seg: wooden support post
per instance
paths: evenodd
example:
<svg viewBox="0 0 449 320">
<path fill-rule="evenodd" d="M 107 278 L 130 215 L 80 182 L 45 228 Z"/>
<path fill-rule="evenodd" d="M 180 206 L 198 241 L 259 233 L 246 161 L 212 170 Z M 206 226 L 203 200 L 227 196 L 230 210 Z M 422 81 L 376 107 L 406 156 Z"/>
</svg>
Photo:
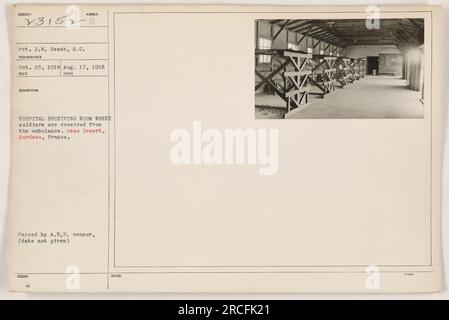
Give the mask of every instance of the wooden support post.
<svg viewBox="0 0 449 320">
<path fill-rule="evenodd" d="M 286 61 L 283 63 L 276 69 L 272 72 L 266 77 L 260 77 L 262 81 L 257 84 L 255 88 L 256 91 L 270 80 L 282 70 L 283 70 L 285 66 L 289 64 L 289 61 Z"/>
<path fill-rule="evenodd" d="M 321 91 L 319 94 L 322 98 L 335 90 L 336 74 L 337 68 L 335 63 L 338 57 L 319 54 L 313 56 L 313 60 L 316 65 L 312 68 L 313 73 L 311 77 L 311 83 Z"/>
<path fill-rule="evenodd" d="M 309 86 L 307 86 L 308 81 L 311 71 L 303 70 L 307 62 L 311 58 L 311 54 L 297 53 L 293 52 L 285 51 L 284 56 L 288 57 L 292 63 L 294 71 L 284 73 L 284 77 L 290 79 L 294 87 L 285 90 L 285 95 L 288 100 L 287 105 L 288 112 L 301 107 L 304 104 L 308 102 Z"/>
<path fill-rule="evenodd" d="M 342 57 L 338 57 L 337 62 L 337 64 L 336 69 L 337 67 L 336 76 L 336 80 L 341 86 L 343 88 L 351 83 L 350 66 L 349 68 L 350 59 L 348 58 Z"/>
<path fill-rule="evenodd" d="M 255 74 L 261 81 L 256 84 L 255 91 L 265 85 L 269 86 L 275 94 L 285 101 L 287 112 L 301 108 L 309 101 L 309 88 L 308 84 L 309 80 L 310 70 L 304 70 L 308 60 L 313 56 L 311 54 L 282 50 L 262 50 L 258 49 L 255 53 L 256 55 L 272 55 L 283 61 L 276 69 L 267 76 L 264 76 L 261 72 L 256 69 Z M 275 83 L 273 79 L 276 75 L 280 75 L 282 78 L 282 84 L 278 83 Z M 287 67 L 293 67 L 288 69 Z"/>
</svg>

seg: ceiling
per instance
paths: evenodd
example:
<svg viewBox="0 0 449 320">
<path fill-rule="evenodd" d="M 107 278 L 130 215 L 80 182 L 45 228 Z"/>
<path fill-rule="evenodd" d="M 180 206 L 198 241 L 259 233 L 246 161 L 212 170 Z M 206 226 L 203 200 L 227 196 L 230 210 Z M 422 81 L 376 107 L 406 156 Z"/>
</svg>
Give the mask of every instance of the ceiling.
<svg viewBox="0 0 449 320">
<path fill-rule="evenodd" d="M 365 19 L 336 19 L 332 20 L 324 19 L 316 19 L 314 20 L 267 20 L 271 23 L 279 26 L 283 29 L 307 35 L 314 38 L 337 46 L 343 48 L 353 45 L 396 45 L 399 49 L 403 51 L 411 47 L 416 47 L 424 44 L 424 19 L 380 19 L 379 29 L 369 29 L 367 28 Z"/>
</svg>

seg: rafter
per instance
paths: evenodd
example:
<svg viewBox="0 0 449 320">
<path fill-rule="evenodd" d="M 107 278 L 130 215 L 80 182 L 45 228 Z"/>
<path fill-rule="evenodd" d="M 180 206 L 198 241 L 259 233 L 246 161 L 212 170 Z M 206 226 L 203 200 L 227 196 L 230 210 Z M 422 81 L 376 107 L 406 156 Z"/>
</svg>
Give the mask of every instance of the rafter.
<svg viewBox="0 0 449 320">
<path fill-rule="evenodd" d="M 278 25 L 281 29 L 276 29 L 273 39 L 277 38 L 282 30 L 288 30 L 298 34 L 296 43 L 300 44 L 308 37 L 325 43 L 325 47 L 328 49 L 330 44 L 339 47 L 344 48 L 351 45 L 368 45 L 377 44 L 394 45 L 403 50 L 409 47 L 421 45 L 424 41 L 424 19 L 412 18 L 414 19 L 381 19 L 381 28 L 371 30 L 366 28 L 365 19 L 338 19 L 328 20 L 324 19 L 302 20 L 270 20 L 270 23 Z M 314 42 L 315 47 L 318 45 Z"/>
<path fill-rule="evenodd" d="M 278 31 L 274 36 L 272 40 L 274 43 L 274 41 L 280 34 L 285 28 L 288 24 L 290 21 L 291 20 L 287 20 Z"/>
</svg>

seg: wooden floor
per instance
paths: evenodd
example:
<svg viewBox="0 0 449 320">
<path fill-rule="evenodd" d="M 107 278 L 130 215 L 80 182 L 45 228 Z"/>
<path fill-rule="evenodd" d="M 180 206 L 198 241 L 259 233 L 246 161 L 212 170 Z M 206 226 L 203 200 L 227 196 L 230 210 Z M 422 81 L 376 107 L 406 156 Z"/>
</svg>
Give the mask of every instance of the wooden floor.
<svg viewBox="0 0 449 320">
<path fill-rule="evenodd" d="M 328 95 L 323 99 L 319 98 L 313 98 L 305 108 L 291 115 L 289 119 L 333 119 L 338 118 L 342 119 L 361 118 L 423 118 L 424 114 L 424 106 L 419 99 L 420 93 L 407 88 L 405 81 L 398 77 L 390 76 L 366 76 L 366 77 L 342 89 L 338 88 L 332 93 Z M 272 116 L 268 109 L 259 109 L 259 113 L 256 109 L 256 118 L 279 118 L 274 112 Z M 274 96 L 267 96 L 266 100 L 268 105 L 281 108 L 283 100 Z M 256 106 L 260 102 L 261 98 L 256 98 Z"/>
</svg>

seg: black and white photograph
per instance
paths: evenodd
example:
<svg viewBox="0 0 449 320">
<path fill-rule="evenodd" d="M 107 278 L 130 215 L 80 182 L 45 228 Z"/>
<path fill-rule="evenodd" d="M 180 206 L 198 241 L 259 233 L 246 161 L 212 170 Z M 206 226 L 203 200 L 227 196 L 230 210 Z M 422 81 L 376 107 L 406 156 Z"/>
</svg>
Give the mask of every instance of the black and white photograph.
<svg viewBox="0 0 449 320">
<path fill-rule="evenodd" d="M 255 119 L 353 119 L 424 118 L 424 19 L 355 19 L 283 20 L 255 20 Z"/>
<path fill-rule="evenodd" d="M 138 0 L 131 4 L 121 1 L 95 3 L 33 0 L 5 0 L 0 9 L 0 43 L 0 153 L 0 300 L 155 300 L 144 309 L 151 319 L 163 312 L 163 319 L 285 319 L 304 310 L 304 300 L 449 300 L 448 221 L 449 196 L 448 137 L 449 74 L 447 33 L 449 0 L 323 1 L 226 0 L 201 2 Z"/>
</svg>

